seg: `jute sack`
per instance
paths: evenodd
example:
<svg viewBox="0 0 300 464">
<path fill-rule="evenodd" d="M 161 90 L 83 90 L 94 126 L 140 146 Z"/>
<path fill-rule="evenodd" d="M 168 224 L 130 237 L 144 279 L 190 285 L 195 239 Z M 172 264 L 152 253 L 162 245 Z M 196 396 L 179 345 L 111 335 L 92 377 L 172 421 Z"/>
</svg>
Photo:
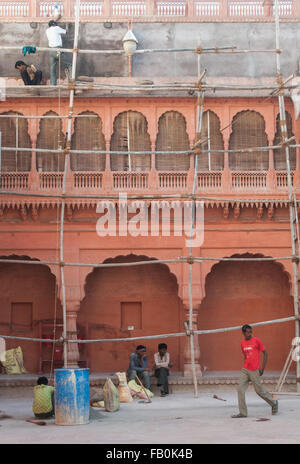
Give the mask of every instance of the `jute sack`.
<svg viewBox="0 0 300 464">
<path fill-rule="evenodd" d="M 131 395 L 130 390 L 127 383 L 126 374 L 125 372 L 118 372 L 116 374 L 119 380 L 119 384 L 118 389 L 120 400 L 121 403 L 126 403 L 134 401 Z"/>
<path fill-rule="evenodd" d="M 114 412 L 118 410 L 120 406 L 120 401 L 119 394 L 117 389 L 113 383 L 110 378 L 107 378 L 103 388 L 103 394 L 104 398 L 105 410 L 109 412 Z"/>
</svg>

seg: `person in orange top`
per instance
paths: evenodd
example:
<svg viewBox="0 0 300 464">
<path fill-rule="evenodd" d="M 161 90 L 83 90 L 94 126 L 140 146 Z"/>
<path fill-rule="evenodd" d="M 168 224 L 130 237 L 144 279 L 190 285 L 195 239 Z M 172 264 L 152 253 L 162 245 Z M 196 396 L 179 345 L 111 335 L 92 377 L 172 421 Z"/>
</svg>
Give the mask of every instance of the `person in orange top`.
<svg viewBox="0 0 300 464">
<path fill-rule="evenodd" d="M 274 400 L 269 393 L 265 390 L 260 381 L 260 376 L 262 376 L 267 362 L 268 356 L 266 349 L 260 339 L 252 336 L 252 327 L 246 324 L 242 328 L 244 339 L 241 343 L 241 349 L 244 356 L 244 365 L 241 372 L 238 390 L 238 394 L 239 414 L 233 415 L 232 418 L 242 418 L 247 417 L 247 406 L 245 400 L 245 394 L 250 382 L 251 381 L 257 394 L 269 404 L 272 408 L 272 414 L 276 414 L 278 411 L 278 401 Z M 263 352 L 263 363 L 260 369 L 260 353 Z"/>
</svg>

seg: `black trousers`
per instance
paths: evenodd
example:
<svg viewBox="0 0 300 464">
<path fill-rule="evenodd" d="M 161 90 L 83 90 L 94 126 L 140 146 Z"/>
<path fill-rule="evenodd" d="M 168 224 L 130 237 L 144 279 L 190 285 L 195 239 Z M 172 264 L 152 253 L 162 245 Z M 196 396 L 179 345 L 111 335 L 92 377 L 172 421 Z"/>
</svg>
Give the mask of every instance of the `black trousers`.
<svg viewBox="0 0 300 464">
<path fill-rule="evenodd" d="M 42 72 L 38 70 L 35 73 L 34 79 L 32 81 L 30 78 L 26 69 L 21 71 L 21 76 L 25 85 L 40 85 L 42 80 Z"/>
<path fill-rule="evenodd" d="M 157 378 L 158 379 L 157 384 L 159 386 L 161 386 L 164 393 L 169 393 L 168 382 L 169 371 L 168 368 L 162 367 L 155 369 L 155 375 Z"/>
</svg>

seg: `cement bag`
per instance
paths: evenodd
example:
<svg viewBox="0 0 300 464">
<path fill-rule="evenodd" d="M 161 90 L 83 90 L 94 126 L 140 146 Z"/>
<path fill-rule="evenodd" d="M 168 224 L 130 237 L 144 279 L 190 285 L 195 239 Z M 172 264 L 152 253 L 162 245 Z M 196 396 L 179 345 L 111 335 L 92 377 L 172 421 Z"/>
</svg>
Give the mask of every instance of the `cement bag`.
<svg viewBox="0 0 300 464">
<path fill-rule="evenodd" d="M 103 388 L 103 394 L 104 398 L 105 410 L 109 412 L 114 412 L 118 410 L 120 406 L 120 401 L 119 394 L 117 389 L 111 380 L 111 379 L 107 378 Z"/>
<path fill-rule="evenodd" d="M 26 373 L 23 362 L 23 355 L 21 347 L 17 347 L 19 348 L 7 350 L 5 353 L 5 361 L 2 362 L 3 367 L 4 366 L 6 374 L 19 374 Z"/>
<path fill-rule="evenodd" d="M 128 403 L 133 401 L 130 391 L 130 390 L 127 383 L 126 374 L 125 372 L 121 373 L 121 372 L 116 373 L 116 374 L 119 380 L 118 393 L 119 391 L 120 401 L 122 403 Z"/>
<path fill-rule="evenodd" d="M 147 396 L 141 386 L 137 384 L 135 380 L 132 380 L 128 382 L 128 385 L 133 396 L 135 395 L 143 399 L 147 399 Z M 145 388 L 146 391 L 150 399 L 151 398 L 155 395 L 151 392 L 151 391 Z"/>
</svg>

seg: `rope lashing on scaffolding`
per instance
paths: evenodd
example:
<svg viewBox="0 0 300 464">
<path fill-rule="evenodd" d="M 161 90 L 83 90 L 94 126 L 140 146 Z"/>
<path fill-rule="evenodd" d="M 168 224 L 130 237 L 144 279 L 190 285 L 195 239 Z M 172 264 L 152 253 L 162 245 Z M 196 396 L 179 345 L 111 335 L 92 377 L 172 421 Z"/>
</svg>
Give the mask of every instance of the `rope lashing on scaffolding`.
<svg viewBox="0 0 300 464">
<path fill-rule="evenodd" d="M 30 54 L 35 54 L 36 52 L 36 47 L 32 46 L 24 46 L 22 50 L 23 57 L 24 55 L 25 57 L 27 53 Z"/>
</svg>

